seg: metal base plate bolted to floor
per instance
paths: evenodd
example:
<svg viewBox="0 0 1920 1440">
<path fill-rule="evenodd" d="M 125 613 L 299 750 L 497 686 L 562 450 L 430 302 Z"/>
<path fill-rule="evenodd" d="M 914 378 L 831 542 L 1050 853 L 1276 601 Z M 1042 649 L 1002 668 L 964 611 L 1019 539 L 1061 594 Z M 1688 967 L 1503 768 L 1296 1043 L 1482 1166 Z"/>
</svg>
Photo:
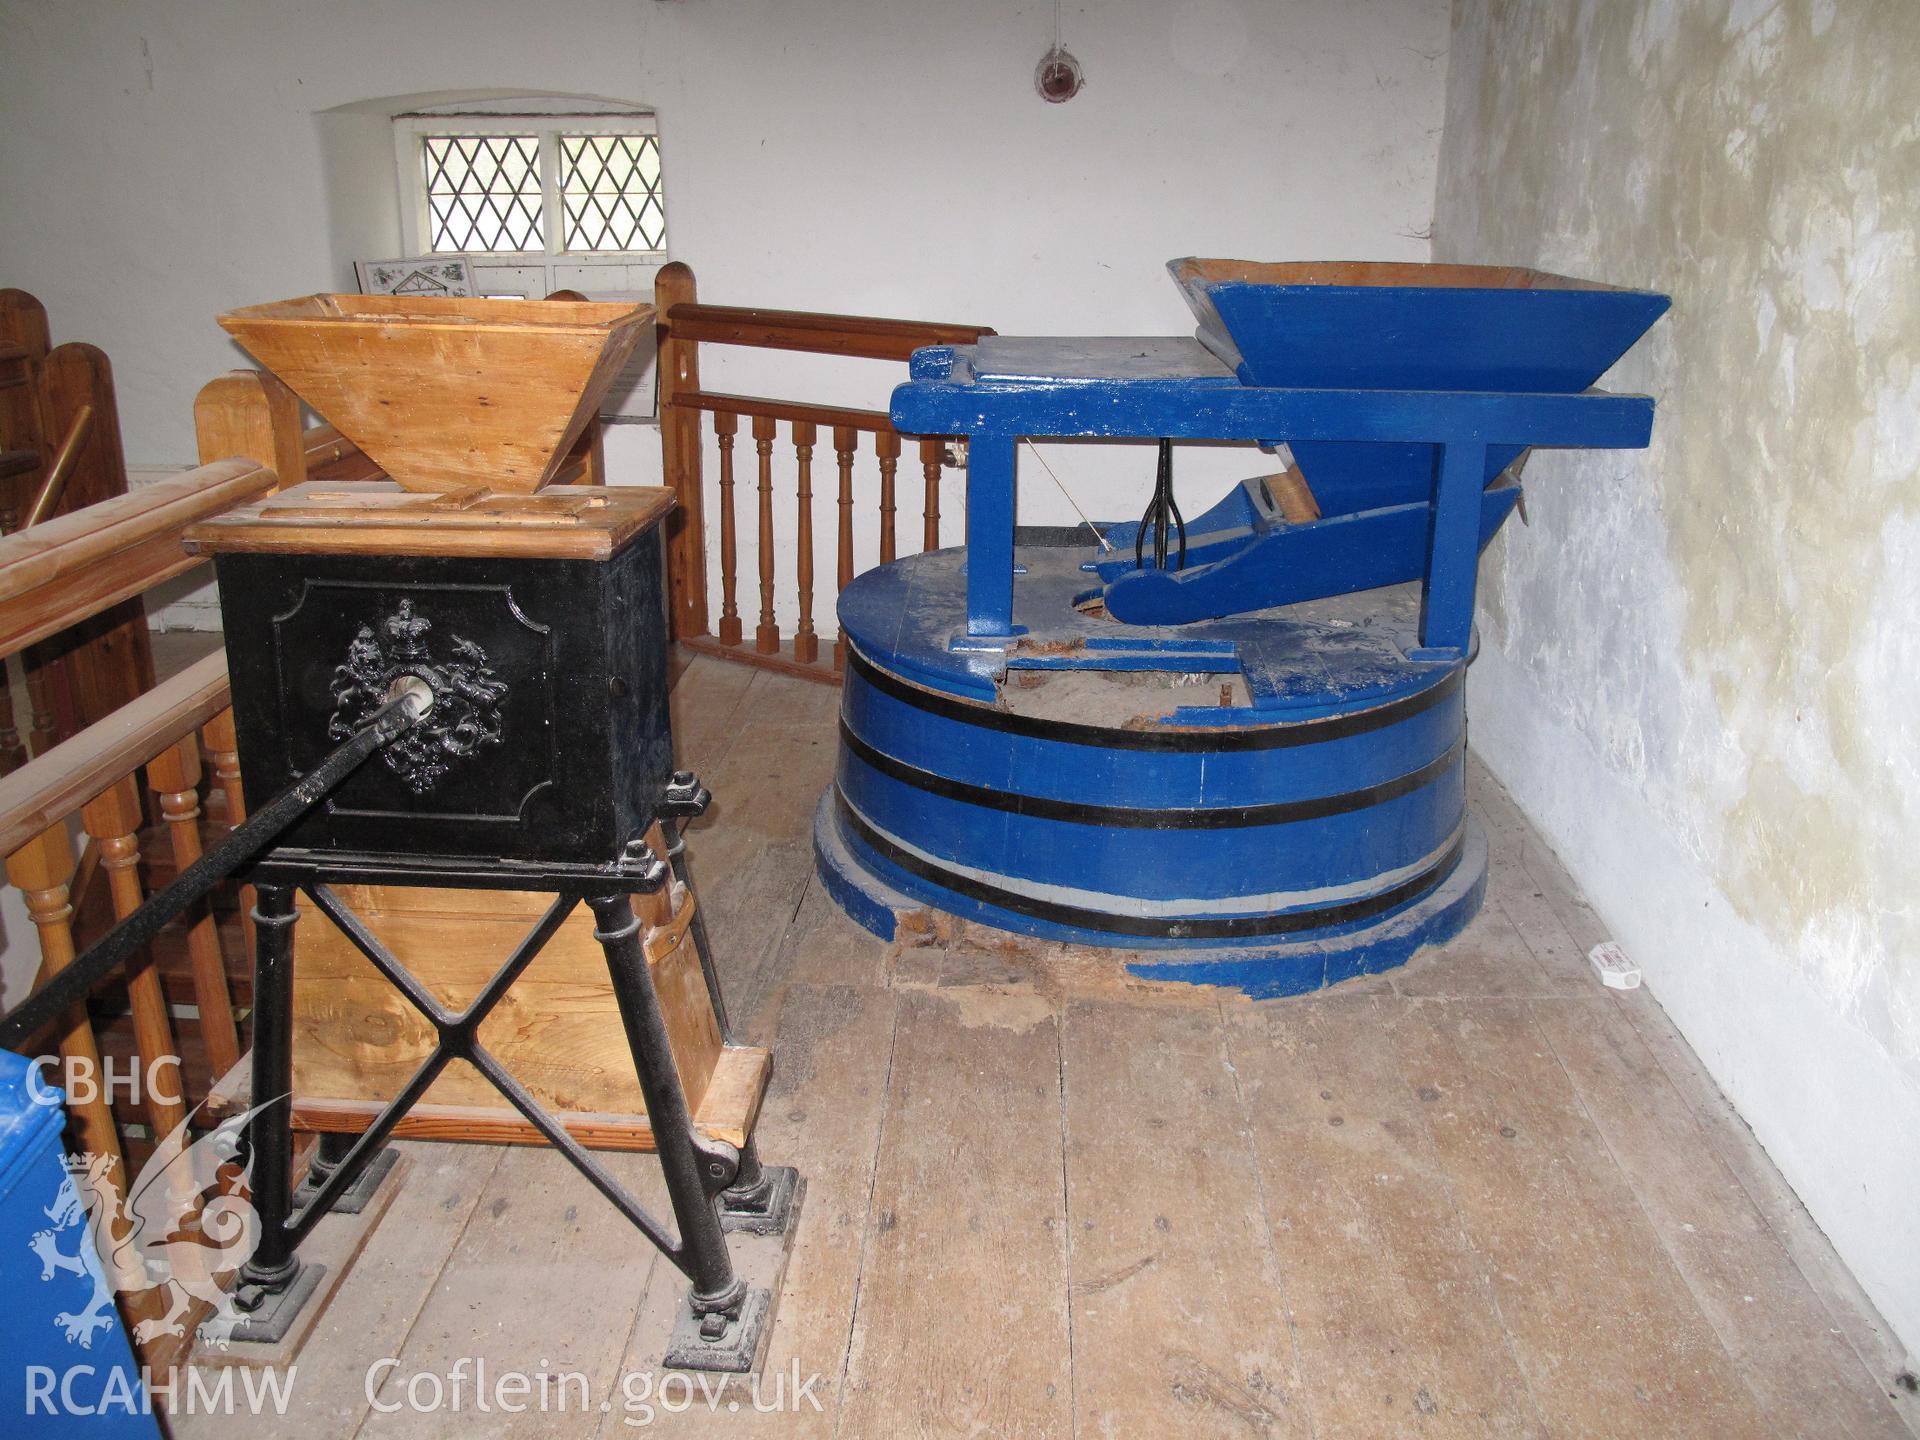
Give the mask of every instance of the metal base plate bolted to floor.
<svg viewBox="0 0 1920 1440">
<path fill-rule="evenodd" d="M 739 1315 L 719 1338 L 710 1340 L 701 1334 L 702 1318 L 693 1312 L 689 1299 L 682 1297 L 663 1361 L 666 1368 L 740 1374 L 753 1370 L 770 1314 L 770 1292 L 766 1289 L 752 1286 L 746 1293 Z"/>
<path fill-rule="evenodd" d="M 258 1307 L 250 1312 L 245 1312 L 225 1338 L 232 1343 L 276 1344 L 284 1338 L 318 1288 L 327 1268 L 323 1264 L 308 1262 L 303 1264 L 293 1281 L 282 1291 L 265 1293 Z M 209 1333 L 204 1325 L 199 1338 L 219 1343 L 221 1337 Z"/>
<path fill-rule="evenodd" d="M 356 1215 L 364 1211 L 399 1160 L 399 1151 L 387 1146 L 373 1158 L 362 1173 L 331 1205 L 329 1214 Z M 310 1171 L 293 1193 L 292 1202 L 295 1211 L 302 1209 L 318 1194 L 325 1177 Z"/>
<path fill-rule="evenodd" d="M 798 1185 L 798 1170 L 791 1166 L 767 1166 L 762 1170 L 770 1188 L 759 1204 L 737 1207 L 731 1204 L 728 1192 L 721 1192 L 719 1210 L 723 1232 L 763 1235 L 784 1234 L 788 1225 Z"/>
</svg>

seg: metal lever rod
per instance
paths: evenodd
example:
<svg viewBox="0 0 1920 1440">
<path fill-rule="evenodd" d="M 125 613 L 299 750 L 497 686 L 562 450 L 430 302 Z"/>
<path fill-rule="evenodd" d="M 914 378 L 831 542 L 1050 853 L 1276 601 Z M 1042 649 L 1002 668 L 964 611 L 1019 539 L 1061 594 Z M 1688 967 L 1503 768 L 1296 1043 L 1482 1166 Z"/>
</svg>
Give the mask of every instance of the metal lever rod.
<svg viewBox="0 0 1920 1440">
<path fill-rule="evenodd" d="M 1153 569 L 1162 570 L 1166 568 L 1169 522 L 1176 529 L 1179 548 L 1175 570 L 1185 570 L 1187 543 L 1185 522 L 1174 499 L 1172 484 L 1172 441 L 1165 437 L 1159 441 L 1156 479 L 1154 492 L 1136 533 L 1136 568 L 1145 568 L 1144 547 L 1150 529 L 1153 536 L 1154 552 Z"/>
<path fill-rule="evenodd" d="M 408 732 L 426 712 L 431 699 L 411 691 L 400 693 L 296 783 L 262 807 L 110 932 L 0 1020 L 0 1047 L 14 1048 L 28 1040 L 151 940 L 162 927 L 268 848 L 283 832 L 342 785 L 370 756 Z"/>
</svg>

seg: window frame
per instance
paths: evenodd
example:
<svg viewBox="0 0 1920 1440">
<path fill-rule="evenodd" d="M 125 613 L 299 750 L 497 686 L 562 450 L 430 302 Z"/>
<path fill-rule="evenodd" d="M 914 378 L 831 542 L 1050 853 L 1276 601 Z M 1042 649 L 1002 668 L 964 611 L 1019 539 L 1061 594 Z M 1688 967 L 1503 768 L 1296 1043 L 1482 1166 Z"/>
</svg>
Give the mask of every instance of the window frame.
<svg viewBox="0 0 1920 1440">
<path fill-rule="evenodd" d="M 560 139 L 565 136 L 638 134 L 659 137 L 657 116 L 651 113 L 444 112 L 407 114 L 394 117 L 394 141 L 401 207 L 403 241 L 408 255 L 462 255 L 490 264 L 530 266 L 590 265 L 600 263 L 658 267 L 667 263 L 671 252 L 664 232 L 661 248 L 636 250 L 569 250 L 564 247 L 566 220 L 561 184 Z M 543 249 L 432 251 L 428 190 L 423 159 L 426 138 L 453 135 L 530 135 L 537 136 L 543 235 Z M 663 152 L 661 181 L 658 191 L 664 226 L 667 206 Z"/>
</svg>

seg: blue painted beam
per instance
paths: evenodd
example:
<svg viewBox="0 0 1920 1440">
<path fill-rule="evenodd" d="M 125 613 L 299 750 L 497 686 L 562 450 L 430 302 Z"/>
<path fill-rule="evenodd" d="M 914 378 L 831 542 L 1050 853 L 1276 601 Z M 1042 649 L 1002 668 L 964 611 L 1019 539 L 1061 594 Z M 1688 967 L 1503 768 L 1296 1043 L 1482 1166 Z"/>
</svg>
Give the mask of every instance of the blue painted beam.
<svg viewBox="0 0 1920 1440">
<path fill-rule="evenodd" d="M 1432 506 L 1425 500 L 1293 525 L 1275 525 L 1254 536 L 1241 531 L 1238 544 L 1222 557 L 1220 544 L 1190 549 L 1190 565 L 1181 571 L 1133 568 L 1129 540 L 1126 562 L 1101 563 L 1100 571 L 1114 573 L 1103 598 L 1109 615 L 1128 624 L 1147 626 L 1180 625 L 1425 578 L 1432 523 Z M 1476 551 L 1484 548 L 1519 501 L 1518 486 L 1502 486 L 1480 494 Z"/>
<path fill-rule="evenodd" d="M 1644 448 L 1650 438 L 1654 405 L 1652 397 L 1591 391 L 1576 395 L 1533 395 L 1460 392 L 1305 391 L 1238 387 L 1233 390 L 1142 381 L 1122 389 L 1077 384 L 959 385 L 930 382 L 896 388 L 889 415 L 895 427 L 909 434 L 1135 439 L 1163 437 L 1233 441 L 1392 441 L 1438 443 L 1456 441 L 1554 448 Z"/>
</svg>

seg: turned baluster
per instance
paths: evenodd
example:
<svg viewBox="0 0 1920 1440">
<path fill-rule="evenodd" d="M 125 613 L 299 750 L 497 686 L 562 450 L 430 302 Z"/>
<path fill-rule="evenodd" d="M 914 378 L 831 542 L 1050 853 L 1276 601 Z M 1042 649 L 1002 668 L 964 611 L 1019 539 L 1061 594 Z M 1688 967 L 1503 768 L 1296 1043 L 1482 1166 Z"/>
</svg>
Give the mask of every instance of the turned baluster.
<svg viewBox="0 0 1920 1440">
<path fill-rule="evenodd" d="M 923 550 L 938 550 L 940 542 L 939 488 L 942 468 L 943 443 L 939 438 L 922 438 L 918 441 L 925 485 Z"/>
<path fill-rule="evenodd" d="M 884 565 L 895 559 L 895 479 L 898 460 L 901 450 L 901 440 L 897 432 L 886 430 L 876 434 L 876 446 L 881 474 L 880 505 L 881 526 L 879 548 L 879 562 Z"/>
<path fill-rule="evenodd" d="M 39 984 L 64 970 L 75 956 L 70 888 L 75 863 L 66 824 L 56 823 L 6 859 L 7 879 L 24 894 L 28 915 L 37 930 L 41 955 Z M 75 1003 L 55 1023 L 60 1053 L 72 1081 L 67 1106 L 77 1150 L 108 1158 L 107 1168 L 97 1181 L 101 1198 L 110 1203 L 104 1214 L 119 1213 L 106 1187 L 119 1195 L 125 1192 L 124 1164 L 93 1032 L 83 1003 Z M 47 1076 L 48 1085 L 60 1084 L 60 1076 Z"/>
<path fill-rule="evenodd" d="M 758 458 L 758 549 L 761 605 L 759 622 L 756 631 L 755 650 L 764 654 L 778 653 L 780 646 L 779 630 L 774 618 L 774 581 L 775 577 L 772 490 L 772 452 L 777 423 L 772 417 L 754 416 L 751 427 Z"/>
<path fill-rule="evenodd" d="M 11 662 L 0 662 L 0 774 L 10 773 L 26 763 L 28 755 L 17 728 L 11 685 Z"/>
<path fill-rule="evenodd" d="M 201 737 L 211 764 L 213 783 L 222 791 L 228 828 L 234 828 L 243 822 L 247 814 L 237 752 L 237 741 L 233 714 L 230 708 L 216 716 L 202 728 Z M 238 895 L 245 954 L 250 957 L 254 954 L 254 931 L 252 919 L 253 891 L 251 886 L 243 886 Z"/>
<path fill-rule="evenodd" d="M 818 657 L 818 642 L 812 619 L 814 566 L 813 545 L 811 464 L 817 431 L 814 422 L 795 421 L 792 426 L 797 468 L 797 492 L 796 581 L 798 589 L 799 613 L 793 643 L 794 660 L 812 664 Z"/>
<path fill-rule="evenodd" d="M 126 977 L 147 1114 L 156 1140 L 185 1123 L 184 1084 L 157 965 L 150 949 L 128 961 Z M 114 916 L 123 921 L 139 908 L 144 899 L 139 870 L 138 830 L 144 818 L 134 777 L 126 776 L 81 809 L 83 827 L 99 846 L 101 868 L 106 871 Z"/>
<path fill-rule="evenodd" d="M 239 1060 L 239 1047 L 222 951 L 211 906 L 203 900 L 188 915 L 188 945 L 201 1032 L 215 1076 L 224 1076 Z M 146 779 L 156 794 L 167 829 L 176 871 L 184 871 L 201 857 L 199 786 L 203 775 L 197 739 L 189 735 L 148 763 Z"/>
<path fill-rule="evenodd" d="M 714 428 L 719 448 L 720 526 L 720 547 L 722 590 L 722 609 L 717 636 L 723 645 L 736 646 L 742 642 L 742 625 L 736 606 L 737 541 L 735 523 L 733 446 L 739 418 L 732 413 L 714 412 Z"/>
<path fill-rule="evenodd" d="M 28 745 L 32 755 L 37 757 L 52 748 L 58 739 L 56 717 L 51 694 L 50 678 L 47 665 L 35 662 L 35 651 L 30 649 L 21 656 L 30 709 Z"/>
<path fill-rule="evenodd" d="M 838 499 L 837 594 L 849 585 L 853 577 L 853 465 L 858 433 L 852 426 L 834 426 L 833 437 L 839 476 Z M 842 636 L 836 639 L 834 650 L 834 667 L 837 672 L 845 668 L 845 640 Z"/>
</svg>

